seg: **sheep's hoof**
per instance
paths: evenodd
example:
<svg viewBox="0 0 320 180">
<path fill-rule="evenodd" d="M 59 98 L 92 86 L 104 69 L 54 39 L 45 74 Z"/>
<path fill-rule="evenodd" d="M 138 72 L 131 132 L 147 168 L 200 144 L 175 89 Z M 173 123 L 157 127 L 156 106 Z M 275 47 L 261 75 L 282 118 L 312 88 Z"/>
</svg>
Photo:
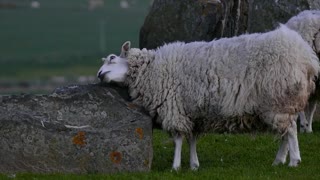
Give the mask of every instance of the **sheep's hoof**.
<svg viewBox="0 0 320 180">
<path fill-rule="evenodd" d="M 313 132 L 312 129 L 306 129 L 306 131 L 304 132 L 308 133 L 312 133 Z"/>
<path fill-rule="evenodd" d="M 190 169 L 193 171 L 197 171 L 199 169 L 199 165 L 193 164 L 195 165 L 190 165 Z"/>
<path fill-rule="evenodd" d="M 180 166 L 178 167 L 172 167 L 171 172 L 176 172 L 180 171 Z"/>
<path fill-rule="evenodd" d="M 285 160 L 283 160 L 275 159 L 272 165 L 275 166 L 279 165 L 280 164 L 284 164 L 285 162 Z"/>
<path fill-rule="evenodd" d="M 297 167 L 301 162 L 301 160 L 299 159 L 295 160 L 291 160 L 289 164 L 289 167 Z"/>
<path fill-rule="evenodd" d="M 300 129 L 300 133 L 305 133 L 306 131 L 306 129 L 305 128 L 301 126 Z"/>
</svg>

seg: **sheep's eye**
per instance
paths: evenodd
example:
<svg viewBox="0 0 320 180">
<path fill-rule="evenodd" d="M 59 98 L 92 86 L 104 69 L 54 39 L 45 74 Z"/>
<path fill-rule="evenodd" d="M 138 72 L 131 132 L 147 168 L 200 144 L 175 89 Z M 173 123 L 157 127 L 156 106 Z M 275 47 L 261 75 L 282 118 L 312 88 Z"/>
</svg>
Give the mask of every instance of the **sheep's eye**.
<svg viewBox="0 0 320 180">
<path fill-rule="evenodd" d="M 109 60 L 108 64 L 115 64 L 115 62 L 111 61 L 117 57 L 115 56 L 110 56 L 110 60 Z"/>
</svg>

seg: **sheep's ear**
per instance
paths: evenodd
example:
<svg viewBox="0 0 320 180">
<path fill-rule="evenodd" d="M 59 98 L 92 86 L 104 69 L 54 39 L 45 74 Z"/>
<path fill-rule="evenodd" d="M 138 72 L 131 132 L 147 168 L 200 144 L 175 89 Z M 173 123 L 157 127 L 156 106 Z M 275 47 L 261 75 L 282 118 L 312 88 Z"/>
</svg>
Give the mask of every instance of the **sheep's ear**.
<svg viewBox="0 0 320 180">
<path fill-rule="evenodd" d="M 122 45 L 120 57 L 123 58 L 127 57 L 127 53 L 130 49 L 131 43 L 130 41 L 127 41 Z"/>
</svg>

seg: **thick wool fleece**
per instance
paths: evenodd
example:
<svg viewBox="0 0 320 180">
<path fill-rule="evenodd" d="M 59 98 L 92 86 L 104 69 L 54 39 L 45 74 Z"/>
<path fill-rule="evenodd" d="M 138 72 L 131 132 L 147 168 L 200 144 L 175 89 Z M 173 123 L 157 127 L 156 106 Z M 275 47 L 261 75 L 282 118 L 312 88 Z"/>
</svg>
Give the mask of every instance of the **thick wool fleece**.
<svg viewBox="0 0 320 180">
<path fill-rule="evenodd" d="M 320 11 L 318 10 L 306 10 L 301 12 L 297 15 L 289 19 L 289 20 L 286 24 L 286 26 L 300 34 L 303 39 L 310 45 L 320 58 Z M 316 90 L 311 96 L 309 100 L 310 101 L 319 101 L 320 99 L 320 80 L 318 79 L 317 78 L 316 86 Z"/>
<path fill-rule="evenodd" d="M 247 35 L 231 38 L 224 38 L 217 41 L 184 43 L 180 42 L 165 45 L 155 50 L 147 50 L 131 49 L 128 54 L 129 71 L 126 80 L 131 96 L 136 102 L 140 103 L 155 117 L 165 130 L 173 133 L 177 132 L 185 134 L 200 133 L 197 129 L 206 130 L 209 126 L 218 131 L 224 129 L 228 122 L 247 115 L 259 116 L 265 122 L 249 122 L 253 124 L 267 124 L 282 133 L 286 131 L 296 116 L 297 112 L 302 111 L 308 99 L 309 95 L 314 89 L 314 77 L 318 75 L 319 67 L 317 56 L 307 43 L 302 39 L 300 35 L 284 26 L 268 33 Z M 251 118 L 255 120 L 260 118 Z"/>
<path fill-rule="evenodd" d="M 320 11 L 318 10 L 306 10 L 291 18 L 286 24 L 286 26 L 293 30 L 294 30 L 299 33 L 302 37 L 313 49 L 320 57 Z"/>
</svg>

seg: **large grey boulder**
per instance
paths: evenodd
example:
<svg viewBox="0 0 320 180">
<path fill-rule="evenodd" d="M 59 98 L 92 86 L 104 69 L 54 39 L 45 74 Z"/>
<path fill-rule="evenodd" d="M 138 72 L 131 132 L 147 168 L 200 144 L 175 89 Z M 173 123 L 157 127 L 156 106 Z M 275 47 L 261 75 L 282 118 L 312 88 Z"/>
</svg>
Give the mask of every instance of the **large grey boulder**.
<svg viewBox="0 0 320 180">
<path fill-rule="evenodd" d="M 127 92 L 123 89 L 117 89 L 95 85 L 84 85 L 82 86 L 70 86 L 56 89 L 54 92 L 48 95 L 40 95 L 0 96 L 0 173 L 32 172 L 43 173 L 52 172 L 75 173 L 90 173 L 94 172 L 105 173 L 123 171 L 146 171 L 150 170 L 153 152 L 152 147 L 152 122 L 149 117 L 143 114 L 138 106 L 124 100 L 127 95 L 119 91 Z"/>
<path fill-rule="evenodd" d="M 187 42 L 204 40 L 205 41 L 210 41 L 217 38 L 226 37 L 230 37 L 246 33 L 263 32 L 273 29 L 279 25 L 279 23 L 284 23 L 291 17 L 306 9 L 320 9 L 320 0 L 255 0 L 200 0 L 196 1 L 192 0 L 154 0 L 153 6 L 147 16 L 143 25 L 140 30 L 140 48 L 153 49 L 166 43 L 177 41 L 182 41 Z"/>
<path fill-rule="evenodd" d="M 314 3 L 309 0 L 294 0 L 296 1 L 288 0 L 274 0 L 270 1 L 262 0 L 249 0 L 248 23 L 248 27 L 247 32 L 251 33 L 254 32 L 262 32 L 269 31 L 273 29 L 279 25 L 279 23 L 285 23 L 293 16 L 304 10 L 313 8 L 315 9 L 320 8 L 320 6 L 318 6 Z"/>
<path fill-rule="evenodd" d="M 239 33 L 242 33 L 246 28 L 241 25 L 246 24 L 246 14 L 241 13 L 247 11 L 243 9 L 247 6 L 245 2 L 242 4 L 237 1 L 204 0 L 195 1 L 193 0 L 155 0 L 151 9 L 145 20 L 144 24 L 141 28 L 140 33 L 140 48 L 145 47 L 149 49 L 152 49 L 165 43 L 175 41 L 183 41 L 187 42 L 199 40 L 204 40 L 209 41 L 215 38 L 219 38 L 223 36 L 232 36 Z"/>
</svg>

